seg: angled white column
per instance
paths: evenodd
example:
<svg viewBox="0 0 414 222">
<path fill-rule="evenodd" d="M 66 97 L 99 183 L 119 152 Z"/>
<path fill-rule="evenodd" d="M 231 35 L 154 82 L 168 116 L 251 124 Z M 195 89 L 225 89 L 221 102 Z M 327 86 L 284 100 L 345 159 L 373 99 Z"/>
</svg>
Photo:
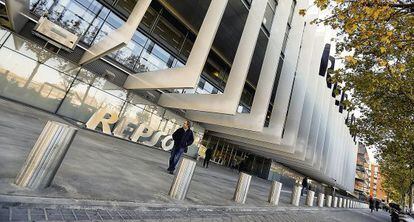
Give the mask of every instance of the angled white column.
<svg viewBox="0 0 414 222">
<path fill-rule="evenodd" d="M 297 103 L 297 107 L 290 107 L 290 110 L 295 109 L 299 109 L 298 120 L 300 123 L 300 118 L 302 114 L 302 108 L 298 105 L 303 106 L 308 83 L 311 85 L 308 79 L 309 75 L 318 75 L 315 73 L 311 73 L 312 66 L 319 66 L 318 64 L 311 64 L 313 57 L 320 57 L 318 53 L 313 54 L 314 50 L 321 51 L 318 46 L 324 38 L 322 33 L 316 33 L 312 26 L 305 29 L 305 34 L 307 41 L 303 41 L 302 49 L 297 62 L 301 65 L 297 70 L 296 81 L 293 87 L 293 92 L 297 92 L 292 94 L 291 103 Z M 252 132 L 252 131 L 229 128 L 224 129 L 219 126 L 209 124 L 205 124 L 206 128 L 209 130 L 230 135 L 237 141 L 262 147 L 267 147 L 275 150 L 279 150 L 285 152 L 293 153 L 296 147 L 294 146 L 296 140 L 288 141 L 291 143 L 283 142 L 281 134 L 278 134 L 276 127 L 270 122 L 269 127 L 264 127 L 262 131 L 258 132 Z M 271 121 L 276 118 L 272 113 Z M 294 72 L 290 73 L 293 79 Z M 296 129 L 296 135 L 299 128 L 298 126 Z M 286 122 L 286 126 L 292 123 Z M 273 103 L 277 106 L 278 106 L 278 103 Z M 290 91 L 287 96 L 289 97 Z M 279 83 L 283 85 L 283 82 Z M 293 127 L 291 127 L 292 131 Z"/>
<path fill-rule="evenodd" d="M 278 3 L 275 13 L 265 54 L 259 78 L 250 113 L 237 113 L 234 115 L 229 115 L 217 113 L 213 113 L 194 111 L 186 111 L 186 117 L 192 120 L 200 122 L 224 126 L 241 129 L 259 131 L 263 129 L 264 124 L 274 84 L 277 72 L 278 66 L 277 58 L 280 56 L 284 38 L 283 34 L 286 30 L 290 9 L 294 1 L 288 0 L 280 0 Z"/>
<path fill-rule="evenodd" d="M 80 65 L 88 63 L 103 57 L 116 50 L 127 45 L 132 38 L 134 33 L 137 29 L 140 23 L 152 0 L 138 0 L 133 10 L 125 23 L 119 28 L 109 33 L 109 34 L 86 50 L 79 63 Z"/>
<path fill-rule="evenodd" d="M 276 125 L 272 123 L 275 118 L 275 107 L 273 108 L 272 119 L 269 127 L 264 128 L 260 118 L 251 118 L 257 114 L 260 115 L 261 110 L 255 108 L 265 104 L 261 104 L 266 98 L 266 94 L 261 93 L 271 93 L 272 88 L 269 89 L 266 85 L 260 85 L 261 80 L 267 80 L 261 76 L 267 74 L 262 66 L 262 71 L 260 75 L 257 89 L 250 114 L 236 114 L 236 117 L 226 117 L 220 116 L 220 121 L 214 121 L 211 125 L 215 128 L 211 130 L 232 135 L 239 135 L 242 137 L 249 137 L 252 133 L 250 130 L 256 131 L 257 125 L 261 125 L 261 133 L 256 134 L 276 134 L 280 135 L 281 130 L 278 130 Z M 294 10 L 290 33 L 286 44 L 285 59 L 282 67 L 281 74 L 277 91 L 277 95 L 281 93 L 283 86 L 289 85 L 288 86 L 284 95 L 288 98 L 285 100 L 289 100 L 290 89 L 292 82 L 286 82 L 286 78 L 293 78 L 296 68 L 300 51 L 300 48 L 303 37 L 305 35 L 304 31 L 309 33 L 307 40 L 312 39 L 313 39 L 312 34 L 308 27 L 305 31 L 304 24 L 305 18 L 299 15 L 299 9 L 304 8 L 308 6 L 308 2 L 304 0 L 300 0 Z M 278 17 L 278 8 L 280 7 L 281 9 L 286 7 L 286 2 L 281 2 L 281 5 L 277 8 L 276 16 Z M 252 120 L 251 126 L 246 127 L 244 122 L 248 122 L 247 120 Z M 268 50 L 275 49 L 278 45 L 274 45 L 275 48 L 269 48 L 269 46 L 272 42 L 270 39 L 268 45 Z M 192 112 L 188 112 L 187 118 L 193 118 Z M 276 59 L 280 56 L 276 54 L 272 62 L 277 63 Z M 279 102 L 275 99 L 274 104 L 279 104 Z M 272 31 L 276 31 L 275 27 L 272 27 Z M 242 118 L 246 118 L 246 120 L 238 120 Z M 199 117 L 202 114 L 196 113 Z M 273 82 L 266 82 L 272 84 L 273 88 Z M 206 114 L 203 116 L 208 116 L 210 114 Z M 265 66 L 265 59 L 263 66 Z M 274 22 L 278 22 L 276 19 Z M 251 115 L 248 118 L 247 115 Z M 202 120 L 205 121 L 204 117 Z M 287 12 L 282 12 L 283 14 Z M 313 42 L 312 40 L 308 42 Z"/>
<path fill-rule="evenodd" d="M 5 2 L 7 14 L 9 18 L 11 29 L 17 31 L 15 32 L 19 32 L 23 27 L 26 23 L 28 19 L 20 14 L 23 12 L 28 11 L 29 7 L 29 0 L 5 0 Z"/>
<path fill-rule="evenodd" d="M 157 89 L 180 88 L 194 88 L 198 82 L 212 45 L 229 0 L 212 0 L 202 24 L 187 61 L 185 67 L 174 68 L 134 74 L 129 76 L 124 84 L 125 89 Z"/>
<path fill-rule="evenodd" d="M 190 94 L 168 93 L 162 94 L 158 102 L 159 105 L 166 107 L 185 109 L 228 114 L 234 115 L 236 112 L 244 86 L 259 34 L 264 16 L 267 3 L 267 0 L 254 0 L 250 9 L 238 47 L 236 53 L 223 94 Z"/>
</svg>

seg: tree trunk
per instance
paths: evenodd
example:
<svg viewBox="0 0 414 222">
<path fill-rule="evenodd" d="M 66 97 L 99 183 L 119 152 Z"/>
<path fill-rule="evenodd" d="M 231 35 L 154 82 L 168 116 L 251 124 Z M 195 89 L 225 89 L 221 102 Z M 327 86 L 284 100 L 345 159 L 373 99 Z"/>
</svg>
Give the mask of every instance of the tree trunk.
<svg viewBox="0 0 414 222">
<path fill-rule="evenodd" d="M 412 182 L 410 187 L 409 194 L 409 210 L 412 215 L 413 212 L 413 198 L 414 182 Z"/>
</svg>

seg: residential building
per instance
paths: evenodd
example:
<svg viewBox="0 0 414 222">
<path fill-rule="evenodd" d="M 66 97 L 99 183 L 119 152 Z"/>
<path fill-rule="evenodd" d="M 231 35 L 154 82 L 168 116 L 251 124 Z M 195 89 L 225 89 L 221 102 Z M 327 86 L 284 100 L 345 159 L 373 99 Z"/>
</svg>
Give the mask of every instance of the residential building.
<svg viewBox="0 0 414 222">
<path fill-rule="evenodd" d="M 386 200 L 387 202 L 387 196 L 382 187 L 382 183 L 383 179 L 380 172 L 380 168 L 378 164 L 371 164 L 370 169 L 371 167 L 370 174 L 370 190 L 369 194 L 373 197 L 381 200 L 385 202 Z"/>
<path fill-rule="evenodd" d="M 370 161 L 369 156 L 367 150 L 367 148 L 361 144 L 358 145 L 358 150 L 356 167 L 356 171 L 355 184 L 354 193 L 358 195 L 360 200 L 365 200 L 369 197 L 370 191 L 370 177 L 371 177 L 369 169 L 370 165 Z"/>
</svg>

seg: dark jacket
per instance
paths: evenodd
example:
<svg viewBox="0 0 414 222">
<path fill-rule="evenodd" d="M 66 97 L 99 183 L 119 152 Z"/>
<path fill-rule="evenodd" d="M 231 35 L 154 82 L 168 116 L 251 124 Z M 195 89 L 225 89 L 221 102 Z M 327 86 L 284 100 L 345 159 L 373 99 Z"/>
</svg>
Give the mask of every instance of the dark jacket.
<svg viewBox="0 0 414 222">
<path fill-rule="evenodd" d="M 207 159 L 211 159 L 213 153 L 213 149 L 207 149 L 205 153 L 205 158 Z"/>
<path fill-rule="evenodd" d="M 174 132 L 172 136 L 174 141 L 174 149 L 183 149 L 186 151 L 188 146 L 189 146 L 194 142 L 194 138 L 193 133 L 191 129 L 186 130 L 186 132 L 183 128 L 179 128 Z"/>
<path fill-rule="evenodd" d="M 372 198 L 370 198 L 369 201 L 369 208 L 372 209 L 374 208 L 374 204 L 375 200 Z"/>
<path fill-rule="evenodd" d="M 307 188 L 308 186 L 308 179 L 306 176 L 302 181 L 302 186 Z"/>
</svg>

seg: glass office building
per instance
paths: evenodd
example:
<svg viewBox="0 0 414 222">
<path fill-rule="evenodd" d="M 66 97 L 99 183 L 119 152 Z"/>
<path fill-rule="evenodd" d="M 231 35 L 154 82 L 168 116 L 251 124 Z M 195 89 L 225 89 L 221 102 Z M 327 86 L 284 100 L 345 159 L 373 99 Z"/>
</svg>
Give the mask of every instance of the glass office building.
<svg viewBox="0 0 414 222">
<path fill-rule="evenodd" d="M 145 123 L 155 130 L 159 130 L 170 134 L 183 124 L 185 118 L 174 110 L 169 110 L 148 101 L 138 94 L 127 90 L 103 77 L 95 70 L 77 66 L 75 56 L 57 52 L 56 48 L 31 35 L 30 28 L 36 24 L 30 21 L 20 33 L 11 32 L 5 29 L 1 30 L 1 44 L 0 53 L 3 58 L 0 62 L 0 96 L 16 101 L 53 113 L 82 125 L 100 108 L 105 107 L 118 111 L 120 118 L 136 124 Z M 119 69 L 119 73 L 125 70 L 138 73 L 184 66 L 192 48 L 196 36 L 175 18 L 158 1 L 153 1 L 147 11 L 138 29 L 127 46 L 111 53 L 104 59 Z M 37 19 L 43 16 L 80 37 L 79 46 L 90 47 L 123 24 L 135 5 L 136 0 L 105 1 L 93 0 L 84 1 L 76 0 L 30 0 L 29 10 L 33 19 Z M 177 93 L 222 94 L 225 87 L 230 65 L 216 54 L 211 52 L 196 89 L 173 89 Z M 229 161 L 221 156 L 225 155 L 221 146 L 213 147 L 207 135 L 204 142 L 206 146 L 201 145 L 204 133 L 204 128 L 195 123 L 195 147 L 200 148 L 199 155 L 203 155 L 206 148 L 212 148 L 216 150 L 213 161 L 220 165 L 231 166 Z M 255 88 L 250 84 L 246 84 L 238 110 L 239 113 L 248 113 L 251 105 Z M 266 10 L 267 22 L 263 23 L 262 35 L 267 38 L 277 2 L 270 0 Z M 226 156 L 237 159 L 237 164 L 249 153 L 222 139 L 221 143 L 235 151 Z M 257 165 L 263 165 L 265 158 L 258 156 Z M 245 1 L 244 10 L 248 10 L 251 2 Z M 254 173 L 266 177 L 263 172 Z M 117 124 L 110 126 L 112 130 L 116 128 Z"/>
<path fill-rule="evenodd" d="M 311 69 L 300 68 L 306 58 L 316 57 L 314 67 L 321 56 L 316 46 L 312 55 L 312 46 L 303 45 L 304 39 L 316 44 L 322 44 L 314 40 L 314 32 L 298 13 L 299 8 L 306 8 L 307 1 L 247 0 L 229 0 L 202 70 L 194 88 L 166 87 L 146 89 L 126 89 L 125 84 L 131 76 L 171 69 L 185 68 L 198 38 L 200 27 L 210 21 L 204 21 L 204 16 L 214 1 L 122 0 L 30 0 L 19 13 L 7 8 L 5 2 L 13 4 L 13 0 L 0 0 L 0 10 L 4 15 L 0 22 L 3 27 L 0 31 L 0 97 L 34 107 L 59 116 L 82 126 L 101 108 L 106 108 L 117 114 L 121 120 L 110 126 L 114 135 L 126 139 L 130 137 L 133 130 L 144 124 L 156 132 L 173 133 L 186 119 L 195 120 L 188 116 L 188 110 L 215 113 L 210 111 L 159 105 L 159 99 L 165 95 L 227 95 L 226 89 L 233 87 L 232 68 L 246 64 L 234 64 L 237 53 L 244 46 L 239 44 L 246 34 L 244 29 L 251 30 L 249 16 L 262 10 L 255 44 L 250 52 L 244 51 L 248 59 L 243 61 L 248 64 L 245 80 L 240 88 L 240 98 L 235 105 L 236 113 L 217 113 L 216 120 L 234 115 L 241 118 L 227 122 L 236 124 L 228 126 L 226 122 L 214 124 L 212 120 L 198 121 L 194 124 L 195 142 L 191 149 L 194 155 L 204 157 L 205 148 L 214 149 L 212 162 L 235 169 L 244 160 L 248 161 L 249 173 L 267 179 L 274 179 L 283 176 L 292 180 L 300 180 L 300 174 L 313 174 L 323 182 L 330 183 L 333 176 L 341 173 L 317 165 L 327 165 L 329 157 L 336 154 L 330 150 L 334 143 L 327 139 L 325 145 L 316 146 L 317 135 L 312 135 L 315 144 L 305 158 L 295 143 L 286 149 L 264 132 L 283 132 L 288 137 L 291 132 L 290 107 L 297 104 L 297 91 L 306 90 L 306 96 L 312 92 L 299 76 Z M 104 40 L 124 27 L 130 16 L 135 16 L 136 5 L 143 2 L 150 2 L 137 28 L 133 30 L 132 38 L 120 47 L 115 47 L 87 63 L 81 63 L 83 56 Z M 56 26 L 54 32 L 63 36 L 66 30 L 77 37 L 74 47 L 69 49 L 49 36 L 41 35 L 37 30 L 42 17 Z M 321 117 L 312 121 L 312 129 L 328 137 L 348 137 L 326 131 Z M 260 79 L 265 71 L 274 77 L 267 81 L 267 98 L 257 98 L 266 82 Z M 244 118 L 253 118 L 252 125 L 259 124 L 251 129 L 249 125 L 237 128 Z M 319 116 L 323 109 L 306 109 L 303 104 L 303 117 L 307 110 L 314 112 L 310 117 Z M 281 130 L 273 130 L 277 118 L 284 122 Z M 261 107 L 263 119 L 257 120 L 250 116 L 257 116 L 257 107 Z M 308 166 L 302 162 L 309 162 L 307 158 L 313 158 L 314 165 Z M 12 12 L 20 15 L 19 20 L 13 21 Z M 303 125 L 297 125 L 294 129 L 300 133 Z M 282 103 L 281 94 L 290 103 Z M 290 167 L 279 167 L 278 161 Z M 339 116 L 331 125 L 342 120 Z M 344 166 L 343 171 L 353 171 Z M 315 98 L 313 94 L 307 100 Z M 302 123 L 305 118 L 298 118 Z M 284 140 L 282 133 L 280 140 Z"/>
</svg>

